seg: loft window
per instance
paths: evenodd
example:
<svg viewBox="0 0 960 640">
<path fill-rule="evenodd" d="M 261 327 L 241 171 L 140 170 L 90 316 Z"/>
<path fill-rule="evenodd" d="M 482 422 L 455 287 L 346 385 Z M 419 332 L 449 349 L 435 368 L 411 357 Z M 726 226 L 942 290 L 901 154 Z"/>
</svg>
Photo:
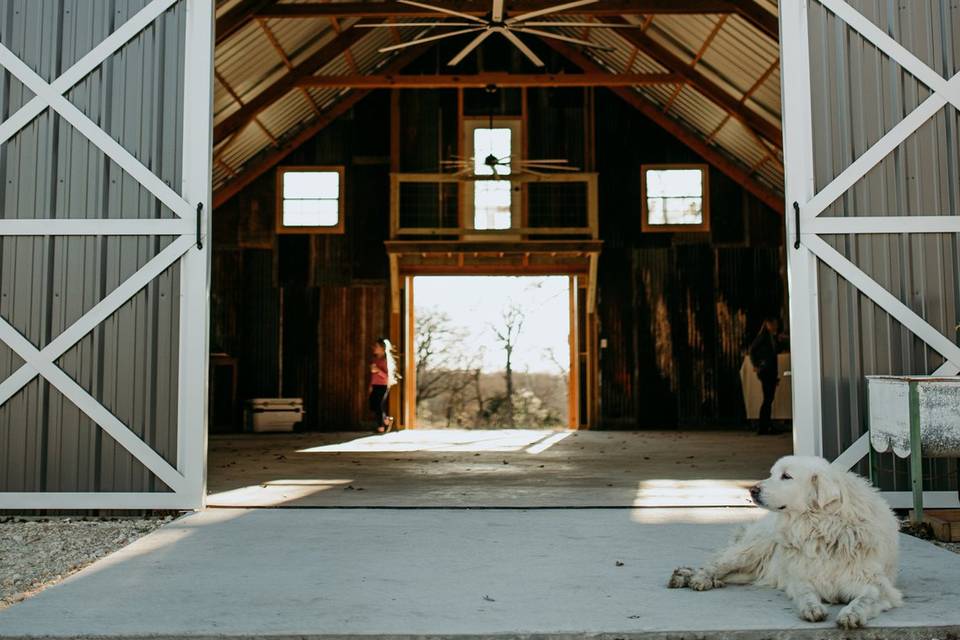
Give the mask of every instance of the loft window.
<svg viewBox="0 0 960 640">
<path fill-rule="evenodd" d="M 278 170 L 278 178 L 277 233 L 342 233 L 344 229 L 343 210 L 343 182 L 344 172 L 342 167 L 289 167 Z"/>
<path fill-rule="evenodd" d="M 511 213 L 512 185 L 508 180 L 487 180 L 476 182 L 474 186 L 474 229 L 509 229 L 511 225 Z"/>
<path fill-rule="evenodd" d="M 474 183 L 474 229 L 509 229 L 512 224 L 512 185 L 510 180 L 479 180 Z M 509 176 L 512 172 L 511 162 L 512 146 L 512 132 L 510 128 L 476 128 L 473 132 L 474 172 L 475 176 Z"/>
<path fill-rule="evenodd" d="M 650 232 L 662 231 L 669 232 L 709 231 L 708 165 L 646 165 L 641 167 L 642 211 L 642 230 Z"/>
</svg>

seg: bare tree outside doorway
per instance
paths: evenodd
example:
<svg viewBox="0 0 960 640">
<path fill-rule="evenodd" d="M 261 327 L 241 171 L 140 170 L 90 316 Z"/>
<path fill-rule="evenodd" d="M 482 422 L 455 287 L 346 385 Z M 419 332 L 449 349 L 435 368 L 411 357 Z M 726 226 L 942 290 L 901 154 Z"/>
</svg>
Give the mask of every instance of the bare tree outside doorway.
<svg viewBox="0 0 960 640">
<path fill-rule="evenodd" d="M 492 287 L 495 294 L 502 288 L 512 295 L 487 295 L 480 303 L 468 298 L 466 303 L 483 312 L 470 313 L 456 307 L 457 300 L 420 300 L 421 285 L 417 286 L 415 341 L 417 388 L 416 408 L 419 426 L 454 428 L 557 428 L 567 425 L 568 368 L 557 354 L 568 352 L 568 335 L 553 340 L 559 344 L 542 345 L 546 308 L 554 310 L 547 319 L 556 334 L 556 318 L 568 318 L 567 310 L 557 310 L 558 297 L 568 295 L 565 281 L 544 283 L 545 278 L 483 278 L 498 281 L 501 287 Z M 448 278 L 449 290 L 455 291 L 454 278 Z"/>
</svg>

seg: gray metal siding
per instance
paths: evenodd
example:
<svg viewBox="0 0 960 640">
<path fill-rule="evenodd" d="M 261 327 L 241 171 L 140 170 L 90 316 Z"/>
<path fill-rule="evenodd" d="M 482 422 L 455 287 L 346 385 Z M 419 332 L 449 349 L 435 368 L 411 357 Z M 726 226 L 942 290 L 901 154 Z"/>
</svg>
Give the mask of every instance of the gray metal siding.
<svg viewBox="0 0 960 640">
<path fill-rule="evenodd" d="M 172 464 L 176 464 L 180 272 L 175 264 L 64 354 L 56 363 Z M 65 94 L 70 101 L 176 191 L 181 183 L 185 2 L 181 1 Z M 0 147 L 0 218 L 169 218 L 174 214 L 62 118 L 49 109 Z M 0 314 L 39 349 L 46 345 L 171 242 L 169 237 L 0 237 Z M 165 491 L 169 490 L 51 385 L 38 377 L 0 408 L 0 491 Z M 47 81 L 52 81 L 144 6 L 150 0 L 0 0 L 0 40 Z M 0 120 L 6 119 L 32 96 L 5 70 L 0 82 Z M 0 345 L 0 380 L 13 372 L 22 362 L 9 348 Z"/>
<path fill-rule="evenodd" d="M 810 4 L 810 37 L 815 184 L 820 190 L 931 94 L 927 88 L 816 2 Z M 944 359 L 832 270 L 821 264 L 819 271 L 824 455 L 833 459 L 866 430 L 866 374 L 932 373 Z M 956 215 L 960 209 L 960 121 L 956 110 L 946 106 L 824 212 L 823 216 L 887 216 Z M 943 334 L 955 338 L 960 304 L 960 248 L 957 234 L 872 234 L 824 237 L 827 242 Z M 960 63 L 960 6 L 947 0 L 848 0 L 850 4 L 927 64 L 947 78 L 956 73 Z M 888 489 L 909 490 L 906 463 L 887 455 L 877 457 L 881 484 Z M 956 488 L 956 461 L 926 461 L 925 468 L 932 480 L 931 486 Z"/>
</svg>

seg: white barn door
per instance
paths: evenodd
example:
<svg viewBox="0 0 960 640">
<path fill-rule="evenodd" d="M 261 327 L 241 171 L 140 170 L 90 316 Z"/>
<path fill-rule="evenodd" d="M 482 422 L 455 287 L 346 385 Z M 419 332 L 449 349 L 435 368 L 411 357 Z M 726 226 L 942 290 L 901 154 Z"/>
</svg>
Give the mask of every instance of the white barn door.
<svg viewBox="0 0 960 640">
<path fill-rule="evenodd" d="M 823 455 L 850 469 L 870 453 L 864 431 L 865 375 L 875 373 L 956 375 L 960 370 L 960 349 L 957 345 L 960 249 L 960 137 L 958 113 L 960 106 L 960 9 L 948 0 L 918 0 L 905 3 L 870 2 L 863 0 L 780 0 L 787 230 L 793 374 L 795 449 L 798 454 Z M 929 492 L 928 505 L 957 506 L 957 491 Z M 894 506 L 909 506 L 908 492 L 896 490 L 888 494 Z"/>
<path fill-rule="evenodd" d="M 203 507 L 205 471 L 209 253 L 208 242 L 211 165 L 211 116 L 213 0 L 3 0 L 0 4 L 0 310 L 0 509 L 170 509 Z"/>
</svg>

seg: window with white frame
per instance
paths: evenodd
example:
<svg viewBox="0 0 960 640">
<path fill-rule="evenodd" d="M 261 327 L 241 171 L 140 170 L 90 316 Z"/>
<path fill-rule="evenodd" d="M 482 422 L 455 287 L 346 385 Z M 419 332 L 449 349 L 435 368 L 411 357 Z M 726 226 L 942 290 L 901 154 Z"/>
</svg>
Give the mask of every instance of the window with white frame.
<svg viewBox="0 0 960 640">
<path fill-rule="evenodd" d="M 708 169 L 707 165 L 646 165 L 641 167 L 642 211 L 642 227 L 644 231 L 709 231 L 709 202 Z"/>
<path fill-rule="evenodd" d="M 512 172 L 511 161 L 513 139 L 511 129 L 507 127 L 477 127 L 473 131 L 474 173 L 478 177 L 491 176 L 510 176 Z M 474 229 L 509 229 L 512 224 L 512 185 L 510 181 L 497 179 L 487 180 L 480 179 L 474 183 L 473 197 L 474 209 Z"/>
<path fill-rule="evenodd" d="M 342 167 L 285 167 L 278 170 L 278 180 L 277 229 L 278 233 L 342 233 L 344 228 L 343 211 L 343 181 L 344 173 Z"/>
</svg>

